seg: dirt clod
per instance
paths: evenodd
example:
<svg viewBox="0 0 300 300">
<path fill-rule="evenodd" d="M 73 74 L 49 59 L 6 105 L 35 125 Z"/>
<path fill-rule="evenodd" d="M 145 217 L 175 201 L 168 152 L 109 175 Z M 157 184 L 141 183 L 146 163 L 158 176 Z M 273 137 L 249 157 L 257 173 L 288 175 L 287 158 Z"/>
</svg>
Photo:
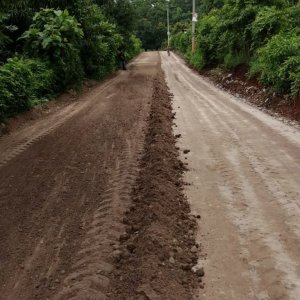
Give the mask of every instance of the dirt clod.
<svg viewBox="0 0 300 300">
<path fill-rule="evenodd" d="M 193 253 L 197 253 L 198 251 L 197 247 L 195 246 L 194 245 L 191 249 L 192 254 Z"/>
<path fill-rule="evenodd" d="M 203 277 L 205 274 L 204 269 L 205 268 L 201 267 L 195 271 L 195 274 L 199 277 Z"/>
</svg>

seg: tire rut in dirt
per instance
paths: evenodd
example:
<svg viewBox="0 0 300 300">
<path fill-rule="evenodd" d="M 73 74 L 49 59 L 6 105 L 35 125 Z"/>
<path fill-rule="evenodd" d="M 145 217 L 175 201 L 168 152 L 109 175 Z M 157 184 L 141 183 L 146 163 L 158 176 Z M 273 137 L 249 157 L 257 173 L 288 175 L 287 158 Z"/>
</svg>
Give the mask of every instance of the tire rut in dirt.
<svg viewBox="0 0 300 300">
<path fill-rule="evenodd" d="M 203 274 L 193 272 L 192 268 L 197 264 L 197 252 L 200 252 L 200 246 L 196 244 L 194 235 L 196 227 L 194 217 L 190 215 L 190 210 L 187 200 L 184 196 L 183 191 L 184 182 L 181 176 L 186 169 L 180 159 L 172 129 L 173 120 L 176 116 L 172 112 L 171 97 L 164 80 L 164 75 L 162 70 L 154 81 L 154 88 L 151 111 L 148 121 L 148 130 L 146 134 L 144 153 L 140 165 L 140 172 L 132 194 L 133 203 L 127 212 L 124 221 L 126 225 L 126 232 L 120 236 L 121 246 L 115 260 L 115 268 L 113 272 L 111 288 L 107 295 L 111 299 L 192 299 L 192 291 L 202 279 Z"/>
<path fill-rule="evenodd" d="M 117 250 L 119 246 L 118 240 L 124 229 L 120 219 L 113 219 L 115 216 L 122 215 L 128 206 L 130 201 L 130 196 L 134 182 L 138 173 L 138 160 L 136 160 L 137 155 L 142 151 L 143 145 L 143 138 L 136 145 L 136 149 L 132 150 L 128 141 L 126 146 L 123 150 L 123 153 L 117 161 L 115 172 L 110 177 L 108 188 L 101 196 L 98 209 L 94 213 L 91 222 L 86 222 L 84 227 L 86 233 L 73 262 L 71 271 L 65 279 L 59 291 L 53 298 L 54 300 L 75 299 L 107 299 L 105 295 L 110 283 L 110 275 L 113 270 L 113 250 Z"/>
</svg>

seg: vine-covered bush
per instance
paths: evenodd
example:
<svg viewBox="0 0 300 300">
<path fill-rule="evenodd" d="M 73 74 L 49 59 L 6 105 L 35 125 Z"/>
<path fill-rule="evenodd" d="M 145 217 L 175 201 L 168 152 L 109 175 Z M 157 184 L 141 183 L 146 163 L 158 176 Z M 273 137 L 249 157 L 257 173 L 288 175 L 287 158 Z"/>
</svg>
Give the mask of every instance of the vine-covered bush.
<svg viewBox="0 0 300 300">
<path fill-rule="evenodd" d="M 57 80 L 58 88 L 62 89 L 68 86 L 74 85 L 78 86 L 82 83 L 84 76 L 83 68 L 80 57 L 80 49 L 83 36 L 83 32 L 78 22 L 74 17 L 70 16 L 67 10 L 64 11 L 51 9 L 42 9 L 40 12 L 36 13 L 33 19 L 33 23 L 28 30 L 21 36 L 25 41 L 25 46 L 28 56 L 41 57 L 49 61 L 55 72 Z"/>
<path fill-rule="evenodd" d="M 0 118 L 1 120 L 18 112 L 26 110 L 33 106 L 35 104 L 47 100 L 51 94 L 55 83 L 55 76 L 53 72 L 46 63 L 38 59 L 31 59 L 15 57 L 8 60 L 8 62 L 0 67 Z"/>
<path fill-rule="evenodd" d="M 300 75 L 300 36 L 295 33 L 286 34 L 281 32 L 280 34 L 273 36 L 268 43 L 257 51 L 257 54 L 251 65 L 250 73 L 251 77 L 257 75 L 262 83 L 270 87 L 274 91 L 280 93 L 289 93 L 294 95 L 298 93 L 299 89 Z"/>
</svg>

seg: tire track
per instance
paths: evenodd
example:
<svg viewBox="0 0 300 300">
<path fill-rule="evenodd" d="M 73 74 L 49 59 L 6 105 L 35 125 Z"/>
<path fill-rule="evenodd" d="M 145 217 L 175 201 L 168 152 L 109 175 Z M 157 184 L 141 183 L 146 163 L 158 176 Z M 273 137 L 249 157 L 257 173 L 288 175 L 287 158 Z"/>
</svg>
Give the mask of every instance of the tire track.
<svg viewBox="0 0 300 300">
<path fill-rule="evenodd" d="M 76 253 L 71 272 L 65 278 L 59 291 L 53 298 L 54 300 L 97 299 L 107 299 L 105 295 L 110 283 L 110 274 L 113 269 L 113 263 L 118 252 L 120 235 L 124 232 L 124 226 L 122 223 L 122 218 L 112 220 L 112 218 L 119 215 L 123 215 L 128 208 L 130 203 L 130 195 L 139 170 L 137 156 L 142 152 L 144 143 L 142 138 L 133 148 L 128 139 L 125 143 L 123 153 L 116 162 L 116 167 L 115 171 L 110 177 L 108 187 L 100 197 L 99 206 L 93 215 L 91 222 L 85 225 L 85 236 L 81 244 L 80 250 Z"/>
<path fill-rule="evenodd" d="M 26 150 L 35 143 L 39 141 L 46 136 L 50 134 L 64 124 L 68 120 L 78 113 L 83 109 L 88 106 L 101 94 L 118 80 L 118 76 L 115 79 L 111 80 L 100 89 L 95 96 L 91 97 L 87 102 L 71 104 L 62 111 L 59 111 L 57 115 L 52 116 L 47 120 L 42 120 L 41 128 L 37 132 L 32 135 L 26 136 L 26 141 L 22 141 L 18 142 L 13 141 L 14 146 L 8 148 L 0 154 L 0 168 L 7 164 L 8 162 L 16 157 Z M 16 137 L 12 136 L 2 136 L 0 140 L 1 143 L 5 143 L 7 138 L 10 139 L 19 139 L 18 134 Z M 43 122 L 49 122 L 49 127 L 43 126 Z"/>
</svg>

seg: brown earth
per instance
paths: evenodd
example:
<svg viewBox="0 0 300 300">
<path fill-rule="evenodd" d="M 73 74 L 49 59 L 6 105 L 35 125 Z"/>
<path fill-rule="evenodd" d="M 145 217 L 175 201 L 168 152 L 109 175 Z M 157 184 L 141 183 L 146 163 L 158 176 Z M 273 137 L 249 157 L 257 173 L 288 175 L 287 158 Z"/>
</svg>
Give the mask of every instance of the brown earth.
<svg viewBox="0 0 300 300">
<path fill-rule="evenodd" d="M 197 264 L 197 254 L 200 250 L 199 245 L 195 245 L 194 233 L 196 225 L 195 220 L 189 215 L 190 211 L 189 206 L 182 192 L 183 188 L 182 174 L 186 169 L 184 165 L 179 159 L 179 154 L 175 144 L 176 140 L 172 130 L 172 125 L 175 115 L 172 111 L 171 98 L 164 80 L 164 76 L 161 71 L 154 81 L 154 90 L 150 115 L 148 120 L 149 124 L 145 144 L 145 151 L 140 164 L 140 172 L 132 196 L 134 202 L 128 211 L 124 220 L 126 231 L 121 237 L 121 246 L 116 253 L 116 262 L 117 268 L 113 273 L 114 278 L 111 291 L 109 295 L 109 299 L 192 299 L 191 289 L 196 286 L 196 275 L 192 271 L 192 267 Z M 203 274 L 198 273 L 200 282 Z"/>
<path fill-rule="evenodd" d="M 190 267 L 195 263 L 197 249 L 189 250 L 193 245 L 194 223 L 188 216 L 189 208 L 181 192 L 182 184 L 181 175 L 183 168 L 177 157 L 174 138 L 171 132 L 172 119 L 169 95 L 163 82 L 158 52 L 148 52 L 138 57 L 126 72 L 121 72 L 108 81 L 96 85 L 75 101 L 64 103 L 59 109 L 52 103 L 49 113 L 42 112 L 38 116 L 34 110 L 11 125 L 9 134 L 0 138 L 0 300 L 59 299 L 120 299 L 120 295 L 136 297 L 136 290 L 143 298 L 160 299 L 190 299 L 189 285 L 195 282 Z M 131 252 L 127 258 L 119 261 L 120 249 L 125 247 Z M 139 159 L 143 153 L 141 168 L 139 174 Z M 146 148 L 143 152 L 146 131 Z M 129 235 L 123 235 L 127 229 Z M 122 246 L 118 245 L 121 237 Z"/>
</svg>

